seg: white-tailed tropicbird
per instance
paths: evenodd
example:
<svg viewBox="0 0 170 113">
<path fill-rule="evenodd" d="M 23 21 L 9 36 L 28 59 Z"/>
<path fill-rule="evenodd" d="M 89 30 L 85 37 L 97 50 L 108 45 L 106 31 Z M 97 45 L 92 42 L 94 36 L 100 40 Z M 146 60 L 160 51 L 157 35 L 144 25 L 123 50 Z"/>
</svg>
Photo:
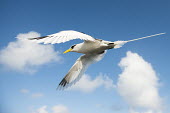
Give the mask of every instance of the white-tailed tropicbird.
<svg viewBox="0 0 170 113">
<path fill-rule="evenodd" d="M 85 55 L 80 56 L 76 61 L 75 63 L 59 84 L 60 89 L 61 88 L 65 88 L 71 85 L 80 79 L 84 72 L 87 68 L 89 65 L 102 59 L 107 49 L 119 48 L 126 43 L 129 42 L 138 40 L 151 37 L 161 35 L 166 33 L 161 33 L 148 36 L 135 39 L 126 41 L 114 41 L 116 42 L 107 41 L 99 39 L 96 39 L 84 33 L 71 30 L 66 30 L 68 31 L 63 31 L 53 34 L 41 37 L 31 38 L 29 38 L 29 40 L 33 40 L 39 43 L 49 44 L 62 43 L 75 39 L 80 39 L 85 41 L 82 43 L 76 44 L 72 46 L 67 50 L 63 53 L 72 52 L 82 53 Z"/>
</svg>

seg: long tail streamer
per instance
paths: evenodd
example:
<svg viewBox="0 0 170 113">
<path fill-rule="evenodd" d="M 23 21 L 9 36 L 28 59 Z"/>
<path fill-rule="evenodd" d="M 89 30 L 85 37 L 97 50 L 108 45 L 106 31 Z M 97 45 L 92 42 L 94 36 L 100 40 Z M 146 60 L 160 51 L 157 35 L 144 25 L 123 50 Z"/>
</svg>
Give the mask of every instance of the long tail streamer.
<svg viewBox="0 0 170 113">
<path fill-rule="evenodd" d="M 116 44 L 114 48 L 116 49 L 121 47 L 126 43 L 139 40 L 146 38 L 148 38 L 160 35 L 167 34 L 165 33 L 158 33 L 160 34 L 156 34 L 143 37 L 139 38 L 126 41 L 115 41 L 114 43 Z"/>
<path fill-rule="evenodd" d="M 165 34 L 167 33 L 158 33 L 160 34 L 156 34 L 143 37 L 135 39 L 130 40 L 126 41 L 128 42 L 134 41 L 146 38 L 152 37 Z"/>
</svg>

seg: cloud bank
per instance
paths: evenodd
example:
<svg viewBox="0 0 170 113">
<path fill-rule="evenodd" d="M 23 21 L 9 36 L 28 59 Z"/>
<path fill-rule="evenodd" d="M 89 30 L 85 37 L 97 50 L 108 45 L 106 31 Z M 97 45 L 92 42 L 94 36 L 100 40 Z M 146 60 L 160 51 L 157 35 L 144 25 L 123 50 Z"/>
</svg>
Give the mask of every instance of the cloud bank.
<svg viewBox="0 0 170 113">
<path fill-rule="evenodd" d="M 59 56 L 59 52 L 57 52 L 55 51 L 53 46 L 51 45 L 44 45 L 38 44 L 28 40 L 27 38 L 35 37 L 39 37 L 40 35 L 39 33 L 35 32 L 31 31 L 33 32 L 30 32 L 23 34 L 22 33 L 17 35 L 16 39 L 17 40 L 13 42 L 9 42 L 7 46 L 4 49 L 0 50 L 0 64 L 2 64 L 8 68 L 18 71 L 22 71 L 33 72 L 35 71 L 35 67 L 51 62 L 56 61 L 54 62 L 58 62 L 61 60 L 61 56 Z"/>
<path fill-rule="evenodd" d="M 161 113 L 162 105 L 162 100 L 160 96 L 158 91 L 159 85 L 159 80 L 156 74 L 156 73 L 152 67 L 152 65 L 146 61 L 140 56 L 136 53 L 133 53 L 129 51 L 128 53 L 127 51 L 127 56 L 121 59 L 119 65 L 122 69 L 122 73 L 119 76 L 117 87 L 118 91 L 120 94 L 127 102 L 132 109 L 129 111 L 132 113 Z M 137 110 L 142 109 L 143 111 L 140 110 L 140 112 L 136 112 L 135 109 Z"/>
<path fill-rule="evenodd" d="M 92 80 L 90 76 L 86 74 L 84 75 L 83 75 L 81 79 L 74 85 L 69 88 L 68 90 L 75 90 L 87 93 L 94 91 L 95 89 L 102 86 L 107 89 L 111 89 L 116 87 L 115 86 L 113 83 L 113 80 L 111 79 L 106 75 L 99 74 L 96 78 Z"/>
</svg>

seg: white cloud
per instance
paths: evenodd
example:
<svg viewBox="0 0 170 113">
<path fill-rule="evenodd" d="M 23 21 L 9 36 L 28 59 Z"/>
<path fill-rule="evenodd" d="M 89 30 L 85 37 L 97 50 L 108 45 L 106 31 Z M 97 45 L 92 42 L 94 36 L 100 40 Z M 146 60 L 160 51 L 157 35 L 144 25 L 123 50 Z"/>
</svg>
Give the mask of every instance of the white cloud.
<svg viewBox="0 0 170 113">
<path fill-rule="evenodd" d="M 41 107 L 38 109 L 37 109 L 35 113 L 50 113 L 46 110 L 47 108 L 47 106 L 43 106 Z"/>
<path fill-rule="evenodd" d="M 25 94 L 31 92 L 27 89 L 21 89 L 20 92 Z"/>
<path fill-rule="evenodd" d="M 69 113 L 69 111 L 67 107 L 63 105 L 55 105 L 57 106 L 53 106 L 52 109 L 53 112 L 51 113 Z"/>
<path fill-rule="evenodd" d="M 69 111 L 67 107 L 63 105 L 56 105 L 52 107 L 52 108 L 47 110 L 47 106 L 45 105 L 41 107 L 34 111 L 32 112 L 35 113 L 69 113 Z"/>
<path fill-rule="evenodd" d="M 61 59 L 61 56 L 60 58 L 59 53 L 54 51 L 54 47 L 51 45 L 46 45 L 38 44 L 27 39 L 28 38 L 35 37 L 39 37 L 40 35 L 40 34 L 36 32 L 32 32 L 34 31 L 23 34 L 18 34 L 16 38 L 16 41 L 8 43 L 7 47 L 3 48 L 5 49 L 0 50 L 0 64 L 2 64 L 7 67 L 14 70 L 21 71 L 33 72 L 35 71 L 35 67 L 48 63 L 54 61 L 58 61 L 58 63 Z"/>
<path fill-rule="evenodd" d="M 33 93 L 31 96 L 34 98 L 39 98 L 45 96 L 41 93 Z"/>
<path fill-rule="evenodd" d="M 99 74 L 101 75 L 97 76 L 93 81 L 89 75 L 85 74 L 86 75 L 83 75 L 81 79 L 74 85 L 67 89 L 70 90 L 76 90 L 88 93 L 88 92 L 92 92 L 93 91 L 97 88 L 101 86 L 103 86 L 107 89 L 110 89 L 115 87 L 112 80 L 107 76 L 105 75 Z"/>
<path fill-rule="evenodd" d="M 153 113 L 158 113 L 162 108 L 162 100 L 160 96 L 159 95 L 158 89 L 159 85 L 159 80 L 151 64 L 147 62 L 140 56 L 137 53 L 127 52 L 127 56 L 121 59 L 119 65 L 122 69 L 123 72 L 119 75 L 119 77 L 117 85 L 118 91 L 122 97 L 126 100 L 131 107 L 136 109 L 138 108 L 147 110 L 147 112 L 141 112 L 144 113 L 152 113 L 153 110 L 155 112 Z M 129 111 L 132 113 L 140 113 L 133 110 Z"/>
</svg>

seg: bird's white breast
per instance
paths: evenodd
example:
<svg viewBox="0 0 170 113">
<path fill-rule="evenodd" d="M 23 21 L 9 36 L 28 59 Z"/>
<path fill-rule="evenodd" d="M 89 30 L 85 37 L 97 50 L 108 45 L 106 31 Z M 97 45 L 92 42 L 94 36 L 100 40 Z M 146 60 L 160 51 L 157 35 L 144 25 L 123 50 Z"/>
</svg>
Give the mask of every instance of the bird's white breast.
<svg viewBox="0 0 170 113">
<path fill-rule="evenodd" d="M 79 48 L 78 52 L 77 50 L 78 53 L 89 54 L 98 54 L 102 52 L 107 49 L 107 44 L 105 44 L 101 41 L 103 40 L 95 40 L 94 42 L 90 41 L 86 41 L 83 43 L 78 44 Z"/>
</svg>

